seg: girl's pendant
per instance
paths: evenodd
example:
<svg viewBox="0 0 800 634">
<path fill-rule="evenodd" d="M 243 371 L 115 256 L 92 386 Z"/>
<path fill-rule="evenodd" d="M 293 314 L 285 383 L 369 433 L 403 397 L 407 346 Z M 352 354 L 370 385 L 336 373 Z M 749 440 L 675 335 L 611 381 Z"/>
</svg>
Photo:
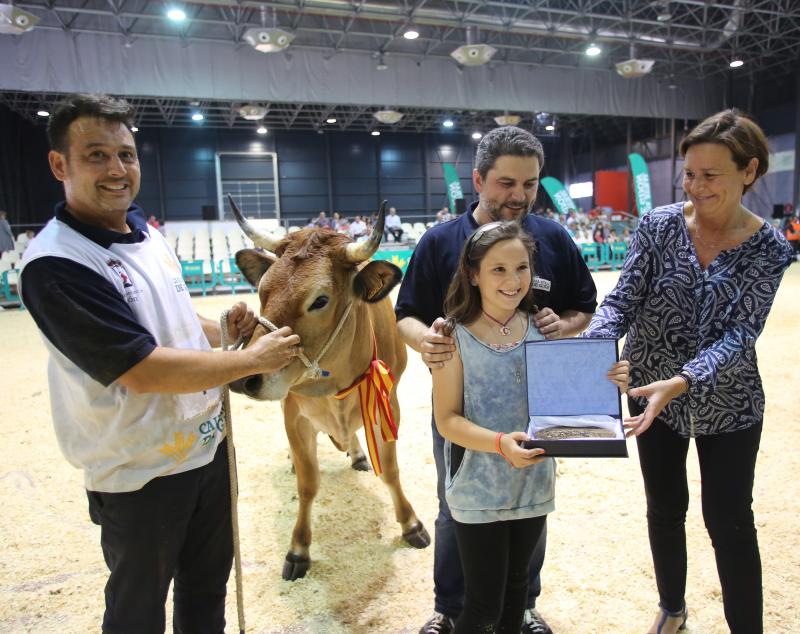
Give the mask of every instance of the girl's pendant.
<svg viewBox="0 0 800 634">
<path fill-rule="evenodd" d="M 508 336 L 511 332 L 511 330 L 506 326 L 501 326 L 500 329 L 500 333 L 504 336 Z"/>
</svg>

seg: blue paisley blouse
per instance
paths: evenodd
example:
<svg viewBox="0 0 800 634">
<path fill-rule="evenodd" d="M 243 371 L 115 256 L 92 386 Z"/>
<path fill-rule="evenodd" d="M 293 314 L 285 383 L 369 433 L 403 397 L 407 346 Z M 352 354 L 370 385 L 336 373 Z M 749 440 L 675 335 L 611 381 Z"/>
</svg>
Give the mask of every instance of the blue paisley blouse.
<svg viewBox="0 0 800 634">
<path fill-rule="evenodd" d="M 756 233 L 737 247 L 722 252 L 703 271 L 689 235 L 682 202 L 654 209 L 642 218 L 634 235 L 617 286 L 607 295 L 591 321 L 584 336 L 620 338 L 627 333 L 623 356 L 631 362 L 631 387 L 641 386 L 681 374 L 687 379 L 689 390 L 669 403 L 660 416 L 679 436 L 690 437 L 742 430 L 760 422 L 763 418 L 765 399 L 757 364 L 755 343 L 765 324 L 781 279 L 792 258 L 791 249 L 784 237 L 766 222 Z M 635 399 L 643 408 L 646 404 L 646 399 Z"/>
</svg>

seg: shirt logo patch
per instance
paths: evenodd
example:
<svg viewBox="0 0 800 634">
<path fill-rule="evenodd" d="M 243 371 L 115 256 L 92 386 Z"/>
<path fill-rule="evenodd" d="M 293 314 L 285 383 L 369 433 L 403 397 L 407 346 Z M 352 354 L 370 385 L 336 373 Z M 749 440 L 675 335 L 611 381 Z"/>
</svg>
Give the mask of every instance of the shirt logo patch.
<svg viewBox="0 0 800 634">
<path fill-rule="evenodd" d="M 131 288 L 133 285 L 125 271 L 122 264 L 119 260 L 111 259 L 107 261 L 107 265 L 119 276 L 123 283 L 123 288 Z"/>
<path fill-rule="evenodd" d="M 532 279 L 532 288 L 542 291 L 546 292 L 550 292 L 551 288 L 551 281 L 537 276 Z"/>
</svg>

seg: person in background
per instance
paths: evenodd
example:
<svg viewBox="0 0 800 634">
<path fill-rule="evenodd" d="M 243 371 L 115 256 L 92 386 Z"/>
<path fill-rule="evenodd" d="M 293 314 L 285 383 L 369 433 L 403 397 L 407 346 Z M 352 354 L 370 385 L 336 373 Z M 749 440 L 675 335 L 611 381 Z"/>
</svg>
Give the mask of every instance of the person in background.
<svg viewBox="0 0 800 634">
<path fill-rule="evenodd" d="M 471 205 L 469 212 L 431 228 L 423 234 L 413 253 L 401 285 L 395 309 L 400 333 L 406 343 L 421 355 L 423 362 L 432 370 L 440 367 L 453 356 L 455 339 L 442 333 L 445 295 L 457 266 L 462 248 L 470 235 L 481 225 L 500 220 L 518 220 L 536 243 L 534 287 L 536 304 L 541 308 L 533 317 L 534 326 L 549 339 L 574 336 L 585 328 L 596 306 L 596 288 L 580 252 L 566 231 L 557 223 L 529 213 L 535 201 L 544 154 L 541 143 L 530 133 L 514 126 L 505 126 L 494 129 L 482 138 L 477 149 L 472 181 L 480 199 Z M 445 495 L 444 440 L 431 417 L 433 452 L 436 464 L 439 511 L 435 527 L 434 572 L 434 614 L 420 629 L 421 634 L 448 634 L 463 607 L 463 577 L 453 520 Z M 530 582 L 522 632 L 526 634 L 548 634 L 552 631 L 535 609 L 537 598 L 541 591 L 540 573 L 545 553 L 545 529 L 534 550 L 530 571 Z"/>
<path fill-rule="evenodd" d="M 7 251 L 13 251 L 15 247 L 15 242 L 12 230 L 7 220 L 7 215 L 6 211 L 0 210 L 0 253 Z"/>
<path fill-rule="evenodd" d="M 436 217 L 436 224 L 444 223 L 452 219 L 453 217 L 448 207 L 444 206 L 437 212 Z"/>
<path fill-rule="evenodd" d="M 683 188 L 689 200 L 655 209 L 641 217 L 616 287 L 605 298 L 584 335 L 626 338 L 622 358 L 632 360 L 628 426 L 636 437 L 647 502 L 647 523 L 660 605 L 649 633 L 673 634 L 686 626 L 688 611 L 685 598 L 687 567 L 685 520 L 689 500 L 686 465 L 689 443 L 694 439 L 700 466 L 703 515 L 715 554 L 727 624 L 733 634 L 758 634 L 763 632 L 761 563 L 752 507 L 754 473 L 762 428 L 765 400 L 754 347 L 765 324 L 782 277 L 791 260 L 791 251 L 783 235 L 742 205 L 742 197 L 768 169 L 768 144 L 760 127 L 735 110 L 725 110 L 698 124 L 679 145 L 684 162 Z"/>
<path fill-rule="evenodd" d="M 220 322 L 204 319 L 194 312 L 178 259 L 162 235 L 147 224 L 143 210 L 133 203 L 140 187 L 140 166 L 131 127 L 136 113 L 126 101 L 100 95 L 78 95 L 64 101 L 48 120 L 49 164 L 54 177 L 63 183 L 66 201 L 56 205 L 55 216 L 25 249 L 20 276 L 20 296 L 38 327 L 49 354 L 48 378 L 53 422 L 60 447 L 68 462 L 83 471 L 90 518 L 101 527 L 100 542 L 108 569 L 102 632 L 146 634 L 165 632 L 167 588 L 173 583 L 173 626 L 176 632 L 224 632 L 226 587 L 233 554 L 225 416 L 218 386 L 255 373 L 276 371 L 294 360 L 300 339 L 287 328 L 278 329 L 242 351 L 212 352 L 211 347 L 220 345 Z M 249 336 L 257 325 L 256 316 L 240 301 L 227 314 L 228 337 Z"/>
<path fill-rule="evenodd" d="M 314 222 L 314 226 L 321 228 L 331 228 L 332 226 L 331 219 L 327 218 L 325 211 L 320 211 L 317 218 Z"/>
<path fill-rule="evenodd" d="M 155 215 L 150 215 L 147 220 L 147 224 L 156 229 L 160 229 L 160 223 L 156 217 Z"/>
<path fill-rule="evenodd" d="M 795 261 L 800 257 L 800 217 L 796 214 L 788 219 L 785 230 L 785 236 L 787 240 L 792 247 Z"/>
<path fill-rule="evenodd" d="M 336 231 L 340 231 L 345 223 L 341 216 L 338 212 L 333 212 L 331 220 L 331 228 Z"/>
<path fill-rule="evenodd" d="M 367 226 L 362 219 L 362 217 L 357 215 L 354 219 L 349 226 L 349 233 L 351 238 L 356 241 L 360 238 L 362 238 L 368 234 L 367 230 Z"/>
<path fill-rule="evenodd" d="M 395 207 L 390 207 L 389 212 L 385 219 L 384 237 L 388 240 L 388 234 L 391 233 L 395 242 L 401 242 L 403 234 L 402 223 L 400 216 L 398 215 Z"/>
</svg>

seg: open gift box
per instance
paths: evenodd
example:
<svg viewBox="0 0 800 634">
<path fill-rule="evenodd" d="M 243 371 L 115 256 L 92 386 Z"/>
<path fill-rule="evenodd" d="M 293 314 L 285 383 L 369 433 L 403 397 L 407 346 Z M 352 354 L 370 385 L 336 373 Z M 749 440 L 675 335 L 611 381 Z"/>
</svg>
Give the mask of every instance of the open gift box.
<svg viewBox="0 0 800 634">
<path fill-rule="evenodd" d="M 532 440 L 524 443 L 527 448 L 544 448 L 546 455 L 554 457 L 628 457 L 621 410 L 621 398 L 619 390 L 607 377 L 608 370 L 619 360 L 616 340 L 604 338 L 574 338 L 570 339 L 531 341 L 525 343 L 529 423 L 527 431 Z"/>
</svg>

